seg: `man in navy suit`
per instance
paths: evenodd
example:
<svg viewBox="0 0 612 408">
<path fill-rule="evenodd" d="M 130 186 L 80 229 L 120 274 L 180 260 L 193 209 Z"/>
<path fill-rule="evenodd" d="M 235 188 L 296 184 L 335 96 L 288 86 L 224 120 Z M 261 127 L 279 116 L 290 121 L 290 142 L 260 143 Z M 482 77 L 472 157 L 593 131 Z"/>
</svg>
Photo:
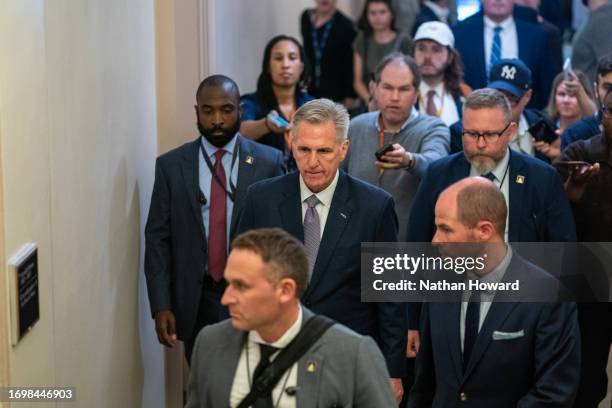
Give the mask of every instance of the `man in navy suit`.
<svg viewBox="0 0 612 408">
<path fill-rule="evenodd" d="M 249 189 L 238 229 L 239 233 L 255 228 L 280 227 L 304 242 L 309 257 L 311 272 L 308 286 L 301 299 L 303 304 L 314 312 L 334 319 L 359 333 L 374 337 L 386 360 L 396 398 L 400 400 L 403 393 L 401 378 L 405 373 L 404 358 L 406 340 L 404 307 L 394 303 L 361 303 L 360 252 L 362 242 L 395 242 L 398 226 L 392 197 L 383 190 L 354 178 L 339 170 L 340 164 L 346 155 L 349 143 L 347 137 L 349 118 L 347 111 L 340 105 L 326 99 L 318 99 L 305 104 L 295 112 L 292 127 L 292 151 L 299 171 L 255 184 Z"/>
<path fill-rule="evenodd" d="M 513 18 L 513 0 L 483 0 L 483 11 L 479 12 L 460 23 L 454 28 L 455 46 L 461 55 L 465 66 L 465 81 L 474 89 L 486 87 L 489 69 L 502 58 L 519 58 L 530 68 L 533 75 L 533 96 L 528 106 L 541 110 L 545 107 L 549 97 L 552 81 L 561 68 L 558 64 L 551 63 L 552 55 L 551 49 L 547 43 L 547 35 L 541 27 L 523 20 Z"/>
<path fill-rule="evenodd" d="M 200 137 L 159 157 L 156 162 L 155 179 L 148 218 L 145 230 L 145 269 L 151 310 L 159 342 L 168 347 L 174 347 L 177 339 L 184 341 L 188 361 L 197 334 L 203 326 L 217 322 L 223 316 L 220 301 L 225 285 L 222 279 L 228 244 L 234 234 L 236 223 L 247 189 L 253 182 L 283 174 L 282 155 L 275 150 L 250 141 L 238 134 L 241 112 L 238 87 L 231 79 L 217 74 L 203 80 L 196 93 L 196 115 Z"/>
<path fill-rule="evenodd" d="M 468 289 L 457 295 L 457 301 L 452 303 L 425 303 L 423 307 L 421 347 L 417 356 L 415 384 L 410 392 L 409 408 L 439 408 L 463 406 L 476 408 L 503 407 L 571 407 L 578 387 L 580 367 L 580 337 L 577 320 L 576 304 L 572 302 L 552 303 L 519 302 L 509 294 L 492 290 L 472 291 Z M 539 268 L 523 259 L 504 243 L 504 232 L 506 221 L 506 200 L 497 186 L 481 177 L 462 179 L 447 189 L 440 196 L 435 206 L 436 233 L 432 242 L 439 244 L 450 243 L 463 243 L 472 242 L 487 245 L 487 264 L 483 270 L 475 273 L 467 272 L 469 278 L 489 283 L 518 281 L 523 283 L 537 276 L 539 283 L 538 291 L 548 290 L 550 295 L 556 294 L 557 283 L 554 278 Z"/>
<path fill-rule="evenodd" d="M 576 240 L 574 219 L 560 179 L 553 168 L 542 161 L 511 150 L 508 146 L 517 126 L 511 119 L 512 115 L 511 107 L 505 96 L 495 90 L 486 88 L 475 91 L 467 97 L 463 107 L 463 151 L 448 156 L 431 163 L 419 187 L 413 203 L 413 209 L 409 219 L 406 238 L 408 242 L 430 242 L 435 233 L 434 214 L 433 209 L 440 193 L 451 184 L 466 177 L 482 175 L 492 180 L 502 191 L 508 207 L 507 224 L 504 239 L 508 242 L 572 242 Z M 409 304 L 409 349 L 418 350 L 418 331 L 419 307 L 415 303 Z"/>
</svg>

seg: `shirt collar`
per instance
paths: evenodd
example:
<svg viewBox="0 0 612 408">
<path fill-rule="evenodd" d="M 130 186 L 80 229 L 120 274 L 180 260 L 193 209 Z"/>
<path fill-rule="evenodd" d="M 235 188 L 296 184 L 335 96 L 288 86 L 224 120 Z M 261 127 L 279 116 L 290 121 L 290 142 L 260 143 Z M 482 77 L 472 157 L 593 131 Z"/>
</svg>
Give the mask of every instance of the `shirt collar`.
<svg viewBox="0 0 612 408">
<path fill-rule="evenodd" d="M 235 146 L 237 139 L 237 134 L 224 146 L 220 148 L 213 145 L 203 136 L 201 136 L 201 143 L 205 150 L 208 157 L 212 157 L 220 149 L 224 150 L 228 153 L 233 154 Z"/>
<path fill-rule="evenodd" d="M 430 87 L 425 81 L 421 81 L 420 88 L 419 86 L 420 95 L 423 100 L 426 100 L 427 96 L 427 94 L 430 90 L 434 90 L 437 96 L 441 98 L 444 90 L 444 83 L 443 81 L 439 83 L 434 87 Z"/>
<path fill-rule="evenodd" d="M 441 7 L 437 4 L 430 1 L 425 1 L 424 4 L 425 5 L 431 9 L 441 21 L 446 22 L 448 19 L 449 14 L 449 10 L 450 9 Z"/>
<path fill-rule="evenodd" d="M 303 311 L 301 305 L 298 304 L 299 309 L 297 318 L 295 322 L 290 327 L 278 340 L 272 343 L 268 343 L 262 339 L 258 332 L 254 330 L 249 331 L 249 340 L 254 343 L 270 345 L 270 346 L 281 349 L 286 347 L 299 333 L 302 325 L 303 317 Z"/>
<path fill-rule="evenodd" d="M 303 202 L 313 194 L 318 198 L 321 204 L 329 208 L 330 208 L 332 199 L 336 188 L 339 177 L 339 170 L 337 170 L 333 180 L 330 185 L 320 192 L 318 193 L 314 193 L 309 189 L 305 183 L 301 174 L 300 174 L 299 178 L 300 186 L 301 202 Z"/>
<path fill-rule="evenodd" d="M 495 22 L 485 15 L 484 20 L 485 28 L 493 30 L 496 26 L 500 26 L 504 31 L 509 28 L 514 24 L 514 20 L 512 15 L 510 16 L 506 19 L 499 23 Z"/>
<path fill-rule="evenodd" d="M 511 246 L 504 244 L 507 250 L 505 255 L 501 262 L 490 272 L 482 277 L 478 277 L 476 274 L 471 271 L 468 272 L 468 277 L 471 279 L 477 279 L 481 282 L 488 283 L 497 283 L 502 282 L 504 276 L 512 258 L 513 252 Z M 486 290 L 482 292 L 495 292 L 495 290 Z"/>
<path fill-rule="evenodd" d="M 411 120 L 413 120 L 419 116 L 419 111 L 413 105 L 411 112 L 409 116 L 396 133 L 399 133 L 404 130 L 404 129 L 408 124 Z M 379 120 L 380 115 L 380 111 L 378 111 L 374 118 L 375 124 L 377 131 L 380 131 Z"/>
<path fill-rule="evenodd" d="M 517 132 L 518 132 L 518 135 L 522 135 L 528 132 L 529 128 L 529 126 L 528 122 L 525 117 L 524 114 L 521 114 L 521 116 L 519 120 Z"/>
<path fill-rule="evenodd" d="M 491 172 L 495 175 L 496 179 L 501 182 L 503 179 L 509 162 L 510 150 L 507 146 L 506 152 L 501 160 L 495 167 Z M 474 174 L 478 175 L 475 169 L 471 164 L 471 170 L 470 174 Z M 485 175 L 480 175 L 483 176 Z"/>
</svg>

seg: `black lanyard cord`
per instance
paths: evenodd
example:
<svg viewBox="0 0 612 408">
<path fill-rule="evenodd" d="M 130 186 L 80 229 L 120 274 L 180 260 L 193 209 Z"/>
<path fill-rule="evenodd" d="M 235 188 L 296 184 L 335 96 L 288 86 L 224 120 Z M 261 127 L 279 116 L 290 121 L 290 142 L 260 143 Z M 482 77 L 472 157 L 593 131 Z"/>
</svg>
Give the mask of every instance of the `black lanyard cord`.
<svg viewBox="0 0 612 408">
<path fill-rule="evenodd" d="M 230 168 L 229 177 L 230 191 L 227 190 L 219 176 L 214 169 L 214 167 L 207 154 L 202 143 L 200 143 L 200 150 L 206 164 L 209 169 L 214 180 L 216 182 L 222 187 L 232 202 L 235 202 L 236 188 L 232 180 L 232 175 L 236 160 L 239 153 L 239 139 L 236 139 L 234 149 L 232 155 L 233 155 Z"/>
</svg>

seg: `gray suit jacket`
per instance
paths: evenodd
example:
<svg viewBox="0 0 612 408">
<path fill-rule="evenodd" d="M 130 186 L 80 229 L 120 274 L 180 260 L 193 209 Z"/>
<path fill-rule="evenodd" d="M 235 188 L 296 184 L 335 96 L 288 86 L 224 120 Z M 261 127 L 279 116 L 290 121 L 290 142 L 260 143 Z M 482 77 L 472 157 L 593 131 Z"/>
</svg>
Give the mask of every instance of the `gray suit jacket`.
<svg viewBox="0 0 612 408">
<path fill-rule="evenodd" d="M 299 361 L 297 401 L 297 408 L 334 407 L 397 407 L 389 383 L 389 377 L 382 354 L 370 337 L 362 336 L 339 324 L 335 324 L 323 335 Z M 231 389 L 246 333 L 233 328 L 230 319 L 216 324 L 205 327 L 198 335 L 192 356 L 187 408 L 228 408 Z M 316 362 L 317 369 L 314 373 L 308 372 L 306 368 L 309 362 Z M 307 321 L 314 314 L 303 307 L 303 322 Z"/>
</svg>

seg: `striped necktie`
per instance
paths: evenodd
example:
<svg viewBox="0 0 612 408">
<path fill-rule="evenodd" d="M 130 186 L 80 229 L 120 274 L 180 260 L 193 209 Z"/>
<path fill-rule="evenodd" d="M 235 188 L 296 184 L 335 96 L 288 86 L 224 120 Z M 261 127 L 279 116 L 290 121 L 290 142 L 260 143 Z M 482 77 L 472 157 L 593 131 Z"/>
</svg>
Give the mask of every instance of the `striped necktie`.
<svg viewBox="0 0 612 408">
<path fill-rule="evenodd" d="M 501 26 L 494 27 L 494 32 L 491 50 L 490 58 L 489 71 L 501 58 L 501 51 L 502 47 L 501 40 L 501 36 L 500 34 L 502 30 Z"/>
</svg>

